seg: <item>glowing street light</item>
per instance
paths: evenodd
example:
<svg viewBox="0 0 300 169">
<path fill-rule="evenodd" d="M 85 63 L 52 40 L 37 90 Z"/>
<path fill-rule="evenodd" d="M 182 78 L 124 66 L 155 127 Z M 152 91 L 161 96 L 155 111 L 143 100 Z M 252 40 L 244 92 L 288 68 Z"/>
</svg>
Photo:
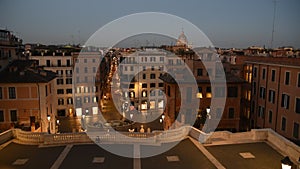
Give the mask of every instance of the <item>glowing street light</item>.
<svg viewBox="0 0 300 169">
<path fill-rule="evenodd" d="M 285 157 L 285 158 L 281 160 L 282 168 L 283 169 L 291 169 L 293 165 L 292 161 L 290 160 L 288 156 Z"/>
</svg>

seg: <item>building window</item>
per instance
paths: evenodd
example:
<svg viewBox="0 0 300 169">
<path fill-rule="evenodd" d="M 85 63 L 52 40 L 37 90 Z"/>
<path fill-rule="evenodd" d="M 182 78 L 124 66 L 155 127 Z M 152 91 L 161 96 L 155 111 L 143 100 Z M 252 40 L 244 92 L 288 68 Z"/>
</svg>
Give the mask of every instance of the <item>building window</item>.
<svg viewBox="0 0 300 169">
<path fill-rule="evenodd" d="M 155 90 L 151 90 L 150 92 L 150 96 L 155 96 L 156 95 L 155 92 L 156 94 Z"/>
<path fill-rule="evenodd" d="M 211 87 L 206 87 L 206 98 L 211 98 L 212 96 L 211 91 Z"/>
<path fill-rule="evenodd" d="M 295 112 L 298 114 L 300 114 L 300 98 L 296 98 Z"/>
<path fill-rule="evenodd" d="M 87 59 L 84 59 L 84 63 L 87 63 Z"/>
<path fill-rule="evenodd" d="M 0 87 L 0 99 L 3 99 L 2 92 L 2 87 Z"/>
<path fill-rule="evenodd" d="M 89 93 L 89 87 L 87 86 L 85 87 L 84 88 L 84 93 Z"/>
<path fill-rule="evenodd" d="M 129 87 L 130 89 L 134 89 L 134 84 L 130 84 Z"/>
<path fill-rule="evenodd" d="M 260 87 L 260 91 L 259 96 L 260 98 L 265 99 L 265 88 L 264 87 Z"/>
<path fill-rule="evenodd" d="M 229 119 L 233 119 L 234 117 L 234 108 L 229 108 L 229 112 L 228 117 Z"/>
<path fill-rule="evenodd" d="M 286 130 L 286 118 L 284 117 L 282 117 L 281 124 L 281 130 L 284 131 Z"/>
<path fill-rule="evenodd" d="M 238 95 L 238 88 L 236 87 L 228 87 L 228 89 L 227 93 L 228 97 L 237 97 Z"/>
<path fill-rule="evenodd" d="M 57 89 L 57 94 L 64 94 L 64 90 L 62 89 Z"/>
<path fill-rule="evenodd" d="M 71 64 L 70 59 L 67 59 L 67 66 L 71 66 Z"/>
<path fill-rule="evenodd" d="M 86 66 L 84 69 L 84 73 L 88 73 L 88 68 Z"/>
<path fill-rule="evenodd" d="M 158 103 L 158 108 L 160 109 L 164 108 L 164 100 L 159 100 Z"/>
<path fill-rule="evenodd" d="M 16 99 L 16 94 L 15 87 L 9 87 L 9 99 Z"/>
<path fill-rule="evenodd" d="M 269 102 L 274 104 L 275 102 L 275 91 L 273 90 L 269 90 L 269 96 L 268 100 Z"/>
<path fill-rule="evenodd" d="M 269 116 L 268 120 L 271 125 L 272 122 L 272 117 L 273 119 L 272 115 L 273 117 L 273 113 L 270 109 L 269 114 Z"/>
<path fill-rule="evenodd" d="M 298 123 L 294 123 L 293 130 L 293 137 L 298 139 L 299 137 L 299 124 Z"/>
<path fill-rule="evenodd" d="M 167 95 L 170 96 L 171 96 L 171 91 L 169 90 L 171 90 L 170 86 L 167 86 Z"/>
<path fill-rule="evenodd" d="M 58 76 L 62 76 L 63 74 L 63 70 L 57 70 L 56 73 Z"/>
<path fill-rule="evenodd" d="M 68 94 L 72 94 L 72 89 L 66 89 L 66 93 Z"/>
<path fill-rule="evenodd" d="M 289 104 L 290 96 L 286 94 L 282 94 L 281 107 L 284 107 L 285 109 L 289 109 Z"/>
<path fill-rule="evenodd" d="M 10 118 L 11 122 L 16 122 L 17 120 L 17 110 L 10 110 Z"/>
<path fill-rule="evenodd" d="M 155 88 L 156 86 L 156 84 L 154 83 L 150 83 L 150 88 Z"/>
<path fill-rule="evenodd" d="M 272 70 L 271 73 L 271 78 L 272 82 L 274 82 L 276 77 L 276 73 L 275 70 Z"/>
<path fill-rule="evenodd" d="M 45 96 L 48 96 L 48 87 L 49 86 L 45 85 Z"/>
<path fill-rule="evenodd" d="M 79 73 L 79 67 L 76 67 L 76 73 Z"/>
<path fill-rule="evenodd" d="M 160 62 L 164 62 L 164 57 L 160 57 Z"/>
<path fill-rule="evenodd" d="M 262 70 L 262 79 L 265 79 L 266 77 L 266 69 L 264 67 Z"/>
<path fill-rule="evenodd" d="M 254 67 L 253 72 L 253 77 L 257 77 L 257 67 Z"/>
<path fill-rule="evenodd" d="M 98 97 L 96 96 L 93 97 L 93 102 L 96 103 L 98 102 Z"/>
<path fill-rule="evenodd" d="M 158 90 L 158 95 L 161 96 L 165 93 L 161 90 Z"/>
<path fill-rule="evenodd" d="M 58 101 L 58 105 L 64 105 L 64 99 L 63 98 L 59 98 Z"/>
<path fill-rule="evenodd" d="M 48 68 L 49 66 L 50 68 L 51 64 L 50 60 L 46 60 L 46 64 Z"/>
<path fill-rule="evenodd" d="M 147 92 L 148 91 L 144 90 L 142 92 L 142 97 L 147 97 Z"/>
<path fill-rule="evenodd" d="M 84 99 L 84 103 L 89 103 L 90 101 L 90 97 L 89 96 L 85 96 Z"/>
<path fill-rule="evenodd" d="M 92 88 L 92 92 L 98 92 L 98 86 L 93 86 Z"/>
<path fill-rule="evenodd" d="M 215 90 L 215 97 L 225 97 L 225 88 L 223 87 L 216 87 Z"/>
<path fill-rule="evenodd" d="M 150 79 L 155 79 L 156 78 L 155 74 L 150 74 Z"/>
<path fill-rule="evenodd" d="M 76 97 L 76 107 L 78 107 L 82 106 L 82 104 L 81 97 Z"/>
<path fill-rule="evenodd" d="M 159 87 L 163 87 L 164 85 L 164 83 L 159 83 Z"/>
<path fill-rule="evenodd" d="M 203 69 L 197 69 L 197 76 L 203 76 Z"/>
<path fill-rule="evenodd" d="M 60 67 L 61 65 L 61 60 L 57 60 L 57 66 Z"/>
<path fill-rule="evenodd" d="M 132 66 L 130 66 L 130 71 L 134 71 L 134 67 Z"/>
<path fill-rule="evenodd" d="M 68 76 L 72 75 L 72 70 L 65 70 L 66 75 Z"/>
<path fill-rule="evenodd" d="M 202 87 L 198 87 L 198 92 L 196 96 L 196 97 L 200 99 L 201 98 L 203 98 L 202 89 Z"/>
<path fill-rule="evenodd" d="M 94 59 L 92 59 L 92 62 L 95 63 L 97 61 Z"/>
<path fill-rule="evenodd" d="M 4 122 L 4 114 L 3 110 L 0 110 L 0 122 Z"/>
<path fill-rule="evenodd" d="M 73 104 L 73 99 L 74 98 L 71 97 L 67 98 L 67 104 Z"/>
<path fill-rule="evenodd" d="M 144 79 L 146 79 L 146 74 L 143 74 L 142 77 Z"/>
<path fill-rule="evenodd" d="M 289 85 L 290 81 L 290 72 L 285 72 L 285 85 Z"/>
<path fill-rule="evenodd" d="M 147 84 L 145 83 L 143 83 L 142 86 L 142 88 L 147 88 Z"/>
<path fill-rule="evenodd" d="M 135 96 L 135 92 L 134 91 L 130 91 L 129 94 L 130 98 L 134 98 Z"/>
<path fill-rule="evenodd" d="M 63 85 L 64 84 L 63 79 L 57 79 L 57 85 Z"/>
<path fill-rule="evenodd" d="M 96 67 L 93 67 L 93 73 L 96 73 Z"/>
<path fill-rule="evenodd" d="M 265 108 L 261 106 L 259 106 L 258 118 L 259 117 L 264 118 L 264 114 Z"/>
<path fill-rule="evenodd" d="M 72 84 L 72 78 L 66 78 L 66 84 Z"/>
</svg>

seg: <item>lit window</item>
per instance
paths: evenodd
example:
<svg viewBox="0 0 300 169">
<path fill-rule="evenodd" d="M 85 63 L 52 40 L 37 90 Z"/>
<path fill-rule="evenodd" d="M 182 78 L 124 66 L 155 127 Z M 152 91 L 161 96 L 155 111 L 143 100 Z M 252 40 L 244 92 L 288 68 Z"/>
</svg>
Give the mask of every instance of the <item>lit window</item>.
<svg viewBox="0 0 300 169">
<path fill-rule="evenodd" d="M 147 91 L 143 90 L 145 91 L 142 91 L 142 97 L 147 97 Z"/>
<path fill-rule="evenodd" d="M 155 101 L 150 101 L 150 109 L 155 109 Z"/>
<path fill-rule="evenodd" d="M 136 92 L 132 91 L 130 93 L 130 98 L 134 98 L 135 97 L 135 93 Z"/>
<path fill-rule="evenodd" d="M 207 87 L 206 90 L 206 98 L 211 98 L 212 97 L 211 88 L 212 87 Z"/>
</svg>

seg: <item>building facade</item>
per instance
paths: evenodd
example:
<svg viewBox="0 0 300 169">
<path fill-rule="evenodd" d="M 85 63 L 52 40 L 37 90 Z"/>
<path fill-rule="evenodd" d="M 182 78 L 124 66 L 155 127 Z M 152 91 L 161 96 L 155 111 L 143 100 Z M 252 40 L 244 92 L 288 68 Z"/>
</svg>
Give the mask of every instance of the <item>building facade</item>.
<svg viewBox="0 0 300 169">
<path fill-rule="evenodd" d="M 18 38 L 9 31 L 7 30 L 0 29 L 0 71 L 4 70 L 8 64 L 12 62 L 13 60 L 20 59 L 21 53 L 22 44 L 22 40 Z"/>
<path fill-rule="evenodd" d="M 57 99 L 52 103 L 53 105 L 53 110 L 57 115 L 58 116 L 74 116 L 73 95 L 73 78 L 72 80 L 73 72 L 73 61 L 71 53 L 63 53 L 65 52 L 60 53 L 52 52 L 48 54 L 40 51 L 39 55 L 29 55 L 29 59 L 31 60 L 35 60 L 37 65 L 45 70 L 51 71 L 55 73 L 56 73 L 57 76 L 56 81 L 53 87 L 54 91 L 53 92 L 53 97 Z"/>
<path fill-rule="evenodd" d="M 137 110 L 145 113 L 158 112 L 162 113 L 164 106 L 163 88 L 164 88 L 163 82 L 159 78 L 164 71 L 167 54 L 167 52 L 157 48 L 145 48 L 147 49 L 139 50 L 128 55 L 123 55 L 120 59 L 120 70 L 117 72 L 119 73 L 122 92 L 122 96 L 124 97 L 124 102 L 127 102 Z"/>
<path fill-rule="evenodd" d="M 294 140 L 299 140 L 300 106 L 300 60 L 291 58 L 280 59 L 274 58 L 268 58 L 268 61 L 250 61 L 246 62 L 246 66 L 252 74 L 248 74 L 248 77 L 252 86 L 251 113 L 251 124 L 252 128 L 270 128 L 287 138 Z"/>
<path fill-rule="evenodd" d="M 227 130 L 236 131 L 245 130 L 243 125 L 240 124 L 242 107 L 242 97 L 244 80 L 227 72 L 222 74 L 222 66 L 219 57 L 213 49 L 209 48 L 199 48 L 201 49 L 196 49 L 194 54 L 190 55 L 190 51 L 188 54 L 179 55 L 181 61 L 188 66 L 196 80 L 198 87 L 196 90 L 187 84 L 185 87 L 179 89 L 177 84 L 172 77 L 166 74 L 161 77 L 165 83 L 165 91 L 167 99 L 167 106 L 164 112 L 169 120 L 166 124 L 166 128 L 168 128 L 175 123 L 183 124 L 196 118 L 195 125 L 196 126 L 201 128 L 207 117 L 210 125 L 217 125 L 217 130 Z M 212 104 L 212 101 L 219 103 L 222 99 L 226 100 L 224 107 L 220 104 Z M 189 108 L 196 104 L 200 104 L 196 111 Z M 181 105 L 183 101 L 185 105 L 189 105 L 186 110 L 182 110 Z M 184 112 L 184 117 L 178 117 L 179 111 Z M 177 71 L 177 75 L 174 76 L 180 80 L 180 71 Z M 220 79 L 226 78 L 226 83 L 220 83 Z M 181 79 L 185 82 L 184 76 L 182 74 Z M 206 112 L 207 108 L 209 108 L 210 112 Z"/>
<path fill-rule="evenodd" d="M 53 107 L 52 103 L 54 98 L 54 84 L 56 76 L 55 74 L 49 71 L 44 71 L 35 69 L 34 62 L 30 61 L 24 61 L 16 60 L 10 64 L 7 68 L 0 73 L 0 129 L 4 130 L 8 129 L 12 127 L 33 127 L 33 131 L 34 130 L 40 127 L 40 131 L 44 132 L 48 132 L 55 133 L 55 114 L 53 111 Z M 48 121 L 48 115 L 50 119 Z"/>
</svg>

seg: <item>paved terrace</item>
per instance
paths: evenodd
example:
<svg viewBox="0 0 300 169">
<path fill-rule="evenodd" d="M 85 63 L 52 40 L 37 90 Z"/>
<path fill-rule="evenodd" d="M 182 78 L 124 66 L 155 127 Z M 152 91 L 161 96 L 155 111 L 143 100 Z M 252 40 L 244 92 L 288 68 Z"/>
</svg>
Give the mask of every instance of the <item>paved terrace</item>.
<svg viewBox="0 0 300 169">
<path fill-rule="evenodd" d="M 95 168 L 112 169 L 116 168 L 133 169 L 148 169 L 152 168 L 177 169 L 195 169 L 203 168 L 207 169 L 214 168 L 251 168 L 280 169 L 281 165 L 280 160 L 287 156 L 289 156 L 295 165 L 300 155 L 300 148 L 282 137 L 270 129 L 253 130 L 249 132 L 238 133 L 222 132 L 216 132 L 209 134 L 204 133 L 194 128 L 186 126 L 177 130 L 164 133 L 158 132 L 154 134 L 150 132 L 151 138 L 148 134 L 136 133 L 129 137 L 135 137 L 134 142 L 126 141 L 122 140 L 123 138 L 116 136 L 101 135 L 99 136 L 104 142 L 100 144 L 112 144 L 117 147 L 124 149 L 132 154 L 136 153 L 136 144 L 140 153 L 147 149 L 158 149 L 167 144 L 172 144 L 175 140 L 182 139 L 181 142 L 171 149 L 159 155 L 146 158 L 131 158 L 123 157 L 110 153 L 94 143 L 85 133 L 63 134 L 51 135 L 44 133 L 33 133 L 21 131 L 17 129 L 10 130 L 5 132 L 0 135 L 0 153 L 0 168 L 28 168 L 32 169 L 39 168 L 49 168 L 53 169 L 60 168 Z M 147 140 L 149 137 L 151 141 Z"/>
</svg>

